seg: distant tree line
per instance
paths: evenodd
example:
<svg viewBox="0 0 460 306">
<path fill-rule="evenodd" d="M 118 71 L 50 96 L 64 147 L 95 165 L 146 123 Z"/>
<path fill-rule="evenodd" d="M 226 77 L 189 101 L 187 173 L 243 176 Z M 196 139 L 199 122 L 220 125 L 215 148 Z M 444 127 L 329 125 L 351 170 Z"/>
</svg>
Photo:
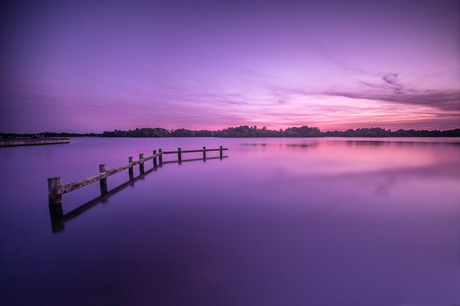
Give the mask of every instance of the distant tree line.
<svg viewBox="0 0 460 306">
<path fill-rule="evenodd" d="M 102 137 L 230 137 L 234 138 L 255 137 L 322 137 L 325 135 L 316 127 L 311 127 L 305 126 L 288 128 L 284 130 L 270 130 L 265 127 L 261 128 L 261 129 L 256 126 L 250 126 L 245 125 L 237 127 L 230 127 L 226 129 L 214 131 L 204 130 L 193 130 L 183 129 L 168 130 L 161 128 L 138 128 L 134 130 L 125 131 L 123 130 L 105 131 L 102 133 Z"/>
<path fill-rule="evenodd" d="M 439 130 L 431 130 L 433 131 L 425 130 L 413 130 L 415 129 L 407 130 L 403 130 L 401 129 L 394 132 L 391 132 L 391 136 L 394 137 L 460 137 L 460 129 L 448 130 L 441 131 Z"/>
<path fill-rule="evenodd" d="M 286 129 L 272 130 L 262 127 L 242 125 L 238 127 L 229 127 L 225 129 L 215 131 L 203 130 L 193 130 L 183 129 L 168 130 L 161 128 L 138 128 L 134 130 L 125 131 L 121 130 L 107 131 L 102 133 L 101 137 L 209 137 L 236 138 L 259 137 L 460 137 L 460 129 L 448 130 L 443 131 L 437 130 L 405 130 L 401 129 L 394 131 L 378 127 L 368 128 L 349 129 L 345 131 L 332 131 L 322 132 L 316 127 L 310 127 L 306 126 L 298 127 L 291 127 Z"/>
<path fill-rule="evenodd" d="M 405 130 L 401 129 L 394 131 L 378 127 L 368 128 L 349 129 L 345 131 L 332 131 L 322 132 L 316 127 L 310 127 L 306 126 L 298 127 L 291 127 L 286 129 L 272 130 L 262 127 L 242 125 L 238 127 L 229 127 L 225 129 L 215 131 L 205 130 L 189 130 L 185 128 L 169 130 L 162 128 L 137 128 L 134 130 L 123 130 L 105 131 L 101 134 L 93 133 L 68 133 L 64 132 L 58 133 L 50 132 L 46 132 L 34 134 L 0 133 L 0 138 L 36 138 L 59 137 L 218 137 L 227 138 L 266 137 L 460 137 L 460 129 L 439 131 L 441 130 Z"/>
<path fill-rule="evenodd" d="M 378 127 L 374 128 L 359 128 L 355 130 L 351 129 L 349 129 L 345 131 L 328 131 L 324 133 L 326 137 L 391 137 L 391 131 L 389 128 L 388 130 Z"/>
<path fill-rule="evenodd" d="M 396 131 L 387 130 L 377 127 L 375 128 L 359 128 L 355 130 L 351 129 L 344 131 L 330 131 L 324 132 L 324 137 L 460 137 L 460 129 L 448 130 L 441 131 L 439 130 L 416 130 L 412 129 L 410 130 L 406 130 L 400 129 Z"/>
</svg>

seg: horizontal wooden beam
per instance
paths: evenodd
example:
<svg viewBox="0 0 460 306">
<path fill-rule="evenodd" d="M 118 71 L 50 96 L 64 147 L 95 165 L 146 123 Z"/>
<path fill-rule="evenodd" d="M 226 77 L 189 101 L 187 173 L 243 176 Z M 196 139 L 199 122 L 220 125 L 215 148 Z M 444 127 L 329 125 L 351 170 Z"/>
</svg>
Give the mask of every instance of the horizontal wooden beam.
<svg viewBox="0 0 460 306">
<path fill-rule="evenodd" d="M 73 219 L 91 208 L 96 205 L 102 202 L 109 197 L 115 194 L 129 186 L 132 186 L 136 182 L 141 179 L 145 178 L 145 176 L 158 169 L 158 167 L 151 169 L 131 180 L 124 183 L 113 189 L 106 194 L 99 197 L 67 213 L 63 217 L 65 222 L 69 221 Z"/>
<path fill-rule="evenodd" d="M 204 150 L 202 149 L 200 150 L 182 150 L 181 153 L 188 153 L 203 152 Z M 177 154 L 180 152 L 178 151 L 164 151 L 163 154 Z M 207 152 L 212 151 L 220 151 L 221 149 L 206 149 L 205 151 Z M 224 150 L 228 150 L 228 148 L 222 148 L 223 151 Z"/>
<path fill-rule="evenodd" d="M 157 157 L 161 155 L 161 152 L 153 155 L 133 162 L 122 166 L 110 169 L 107 171 L 75 182 L 61 186 L 58 189 L 56 193 L 57 195 L 67 193 L 80 188 L 88 185 L 112 175 L 133 167 L 137 165 L 145 162 L 149 160 Z"/>
</svg>

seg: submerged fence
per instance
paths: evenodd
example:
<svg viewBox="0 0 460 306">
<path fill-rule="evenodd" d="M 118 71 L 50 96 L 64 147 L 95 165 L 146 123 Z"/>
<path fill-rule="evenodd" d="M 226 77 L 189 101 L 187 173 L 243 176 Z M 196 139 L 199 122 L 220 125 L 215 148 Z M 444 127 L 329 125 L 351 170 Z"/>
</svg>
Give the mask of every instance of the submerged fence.
<svg viewBox="0 0 460 306">
<path fill-rule="evenodd" d="M 107 170 L 105 164 L 98 165 L 100 173 L 84 179 L 71 183 L 65 185 L 61 185 L 61 177 L 56 177 L 48 178 L 48 188 L 49 206 L 60 206 L 62 203 L 62 194 L 68 193 L 75 190 L 100 180 L 101 194 L 107 194 L 107 177 L 128 169 L 129 169 L 129 175 L 131 180 L 133 176 L 133 167 L 139 165 L 140 172 L 144 173 L 144 163 L 153 158 L 153 166 L 155 167 L 163 162 L 162 158 L 164 154 L 177 154 L 179 164 L 182 160 L 182 153 L 190 153 L 203 152 L 203 159 L 206 160 L 206 152 L 215 151 L 220 151 L 220 158 L 223 158 L 223 150 L 228 150 L 228 148 L 223 148 L 221 145 L 219 149 L 207 149 L 204 147 L 200 150 L 182 150 L 179 147 L 177 151 L 162 151 L 162 149 L 157 150 L 153 150 L 153 156 L 144 157 L 144 154 L 139 154 L 139 160 L 135 161 L 134 162 L 133 157 L 129 157 L 129 163 L 125 165 Z"/>
</svg>

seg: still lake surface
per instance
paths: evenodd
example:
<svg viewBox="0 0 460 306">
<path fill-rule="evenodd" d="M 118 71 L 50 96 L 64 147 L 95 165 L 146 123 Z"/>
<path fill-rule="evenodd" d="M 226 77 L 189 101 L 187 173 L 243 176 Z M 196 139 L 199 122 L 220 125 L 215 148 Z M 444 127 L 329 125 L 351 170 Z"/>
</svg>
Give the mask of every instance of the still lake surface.
<svg viewBox="0 0 460 306">
<path fill-rule="evenodd" d="M 0 148 L 0 304 L 5 305 L 397 305 L 460 305 L 460 139 L 416 138 L 367 139 L 353 138 L 291 139 L 155 138 L 133 139 L 105 138 L 71 138 L 71 144 Z M 165 164 L 154 171 L 152 160 L 145 164 L 145 174 L 129 184 L 128 170 L 107 178 L 109 191 L 121 185 L 109 196 L 92 201 L 100 195 L 99 182 L 63 195 L 63 209 L 65 215 L 89 201 L 91 208 L 61 224 L 60 231 L 53 231 L 47 196 L 47 177 L 59 176 L 65 184 L 99 173 L 98 164 L 106 164 L 108 169 L 126 164 L 130 155 L 137 161 L 139 152 L 149 156 L 155 148 L 164 150 L 217 148 L 221 145 L 230 149 L 223 152 L 228 158 Z M 183 159 L 200 158 L 202 153 L 183 154 Z M 165 155 L 164 161 L 177 160 L 177 155 Z M 139 177 L 139 167 L 135 167 L 134 176 Z M 219 156 L 218 152 L 210 152 L 207 156 Z"/>
</svg>

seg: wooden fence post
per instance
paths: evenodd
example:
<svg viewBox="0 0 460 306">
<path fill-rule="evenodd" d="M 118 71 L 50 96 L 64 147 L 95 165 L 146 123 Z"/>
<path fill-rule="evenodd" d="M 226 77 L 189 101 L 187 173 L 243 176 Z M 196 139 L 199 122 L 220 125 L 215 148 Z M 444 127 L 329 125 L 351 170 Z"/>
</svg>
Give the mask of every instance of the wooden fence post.
<svg viewBox="0 0 460 306">
<path fill-rule="evenodd" d="M 54 177 L 52 178 L 48 178 L 48 190 L 49 202 L 49 206 L 57 206 L 61 205 L 62 201 L 62 195 L 57 193 L 58 190 L 61 185 L 61 177 Z"/>
<path fill-rule="evenodd" d="M 130 167 L 129 170 L 129 179 L 132 180 L 133 180 L 134 176 L 133 171 L 133 167 Z M 129 163 L 133 163 L 133 157 L 129 157 Z"/>
<path fill-rule="evenodd" d="M 223 149 L 222 151 L 223 147 L 221 145 L 220 147 L 220 159 L 224 158 L 223 157 Z"/>
<path fill-rule="evenodd" d="M 203 150 L 203 159 L 205 162 L 206 158 L 206 148 L 204 145 Z"/>
<path fill-rule="evenodd" d="M 101 195 L 107 194 L 107 178 L 104 178 L 100 180 L 100 185 Z M 106 168 L 106 164 L 101 164 L 100 163 L 99 168 L 100 173 L 103 173 L 107 171 Z"/>
<path fill-rule="evenodd" d="M 153 159 L 153 166 L 156 167 L 157 167 L 157 159 L 155 156 Z M 156 150 L 153 150 L 153 155 L 154 155 L 158 152 Z"/>
<path fill-rule="evenodd" d="M 182 160 L 181 155 L 181 148 L 178 148 L 178 158 L 179 164 Z"/>
<path fill-rule="evenodd" d="M 143 162 L 139 164 L 140 173 L 143 174 L 144 172 L 144 164 Z M 144 158 L 144 154 L 139 154 L 139 160 L 142 160 Z"/>
<path fill-rule="evenodd" d="M 162 154 L 159 156 L 159 163 L 161 166 L 162 162 Z M 161 147 L 158 151 L 160 153 L 162 153 L 162 151 Z"/>
</svg>

